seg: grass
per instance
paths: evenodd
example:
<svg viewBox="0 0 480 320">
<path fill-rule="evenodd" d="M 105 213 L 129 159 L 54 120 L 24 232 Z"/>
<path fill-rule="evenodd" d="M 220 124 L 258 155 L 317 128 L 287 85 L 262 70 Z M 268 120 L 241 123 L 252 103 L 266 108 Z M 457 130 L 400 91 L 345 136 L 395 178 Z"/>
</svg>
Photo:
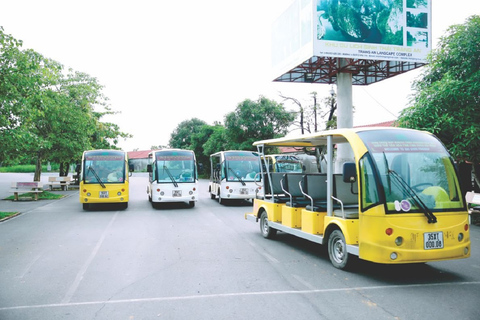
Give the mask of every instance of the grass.
<svg viewBox="0 0 480 320">
<path fill-rule="evenodd" d="M 43 192 L 38 194 L 38 199 L 41 200 L 54 200 L 59 199 L 64 197 L 64 195 L 56 194 L 47 191 L 43 191 Z M 22 198 L 28 197 L 33 199 L 34 197 L 34 193 L 30 193 L 26 192 L 27 193 L 19 193 L 19 196 L 18 194 L 19 199 Z M 14 200 L 14 196 L 13 195 L 6 198 L 4 199 L 7 200 Z"/>
<path fill-rule="evenodd" d="M 12 166 L 6 166 L 0 167 L 0 172 L 2 172 L 7 173 L 5 172 L 14 173 L 31 173 L 35 172 L 35 165 L 14 165 Z M 51 172 L 58 172 L 59 168 L 59 164 L 52 164 L 51 167 Z M 48 170 L 47 165 L 42 165 L 42 172 L 48 172 Z"/>
<path fill-rule="evenodd" d="M 0 212 L 0 220 L 5 219 L 3 218 L 7 218 L 14 215 L 18 213 L 19 212 Z"/>
</svg>

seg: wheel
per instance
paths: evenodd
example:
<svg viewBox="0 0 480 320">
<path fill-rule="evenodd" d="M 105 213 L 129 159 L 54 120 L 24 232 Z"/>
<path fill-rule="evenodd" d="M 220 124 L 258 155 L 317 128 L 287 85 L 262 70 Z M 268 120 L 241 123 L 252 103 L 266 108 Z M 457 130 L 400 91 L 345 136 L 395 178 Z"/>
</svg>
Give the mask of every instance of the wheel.
<svg viewBox="0 0 480 320">
<path fill-rule="evenodd" d="M 195 205 L 195 201 L 190 201 L 188 205 L 190 207 L 188 208 L 193 208 Z"/>
<path fill-rule="evenodd" d="M 330 260 L 334 267 L 341 269 L 346 269 L 349 261 L 349 255 L 347 251 L 347 247 L 344 235 L 340 230 L 334 230 L 330 235 L 328 242 L 328 252 Z"/>
<path fill-rule="evenodd" d="M 216 199 L 216 198 L 215 194 L 211 193 L 210 192 L 210 197 L 212 200 Z"/>
<path fill-rule="evenodd" d="M 268 216 L 266 211 L 263 211 L 260 218 L 260 229 L 261 233 L 264 238 L 270 239 L 274 238 L 277 232 L 277 230 L 273 228 L 270 227 L 268 223 Z"/>
</svg>

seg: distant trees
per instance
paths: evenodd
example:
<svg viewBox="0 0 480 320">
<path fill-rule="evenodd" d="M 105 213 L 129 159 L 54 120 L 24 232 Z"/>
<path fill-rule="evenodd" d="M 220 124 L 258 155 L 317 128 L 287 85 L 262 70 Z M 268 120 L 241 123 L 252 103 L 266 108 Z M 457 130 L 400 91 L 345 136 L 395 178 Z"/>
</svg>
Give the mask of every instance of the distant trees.
<svg viewBox="0 0 480 320">
<path fill-rule="evenodd" d="M 399 126 L 426 130 L 433 133 L 441 139 L 455 159 L 460 162 L 468 161 L 476 164 L 480 163 L 480 114 L 478 110 L 480 103 L 480 16 L 474 14 L 464 24 L 451 26 L 440 40 L 438 46 L 432 52 L 428 59 L 429 64 L 425 67 L 420 79 L 414 82 L 412 87 L 416 91 L 411 102 L 411 106 L 402 111 L 398 120 Z M 479 180 L 475 172 L 475 166 L 472 166 L 476 182 L 480 186 Z"/>
<path fill-rule="evenodd" d="M 238 104 L 237 108 L 232 112 L 225 116 L 225 122 L 227 145 L 229 149 L 246 150 L 256 150 L 252 143 L 258 140 L 270 139 L 283 136 L 288 132 L 288 129 L 294 120 L 295 115 L 285 110 L 283 105 L 261 96 L 255 101 L 248 99 Z"/>
<path fill-rule="evenodd" d="M 68 174 L 68 165 L 79 159 L 84 150 L 95 148 L 114 148 L 120 137 L 127 138 L 131 135 L 121 132 L 116 124 L 99 121 L 103 116 L 114 113 L 107 104 L 107 99 L 102 92 L 103 86 L 94 78 L 84 73 L 67 70 L 59 63 L 31 50 L 21 50 L 22 42 L 5 33 L 3 27 L 0 27 L 0 145 L 0 163 L 6 164 L 15 162 L 21 159 L 35 161 L 37 166 L 34 180 L 40 180 L 42 161 L 52 161 L 60 164 L 62 176 Z"/>
<path fill-rule="evenodd" d="M 247 99 L 239 103 L 235 111 L 228 113 L 224 118 L 225 124 L 216 123 L 212 126 L 196 118 L 181 122 L 171 135 L 169 143 L 171 148 L 180 148 L 194 150 L 197 158 L 198 162 L 203 164 L 207 171 L 210 165 L 209 155 L 224 150 L 257 150 L 253 145 L 254 141 L 279 137 L 286 134 L 295 117 L 291 112 L 286 111 L 283 105 L 261 96 L 255 101 Z"/>
</svg>

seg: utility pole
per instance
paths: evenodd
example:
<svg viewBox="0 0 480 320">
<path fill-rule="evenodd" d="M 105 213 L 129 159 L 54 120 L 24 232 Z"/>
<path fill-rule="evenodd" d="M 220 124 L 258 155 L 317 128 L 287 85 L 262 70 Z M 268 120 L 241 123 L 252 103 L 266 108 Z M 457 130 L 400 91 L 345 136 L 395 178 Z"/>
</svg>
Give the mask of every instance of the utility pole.
<svg viewBox="0 0 480 320">
<path fill-rule="evenodd" d="M 313 106 L 314 113 L 314 132 L 315 132 L 319 131 L 317 129 L 317 106 L 316 97 L 317 93 L 316 92 L 312 92 L 314 101 L 314 108 Z"/>
</svg>

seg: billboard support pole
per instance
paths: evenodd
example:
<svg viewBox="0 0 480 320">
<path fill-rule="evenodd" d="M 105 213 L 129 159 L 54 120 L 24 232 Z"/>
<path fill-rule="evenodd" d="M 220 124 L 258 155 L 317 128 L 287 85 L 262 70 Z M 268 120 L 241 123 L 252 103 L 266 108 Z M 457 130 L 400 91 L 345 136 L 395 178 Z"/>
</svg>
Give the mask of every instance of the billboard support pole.
<svg viewBox="0 0 480 320">
<path fill-rule="evenodd" d="M 337 75 L 337 128 L 353 128 L 353 120 L 352 75 L 351 73 L 339 72 Z M 351 149 L 349 146 L 339 144 L 337 150 L 337 158 L 335 171 L 339 173 L 342 169 L 344 163 L 353 161 L 353 154 Z M 346 60 L 343 58 L 338 58 L 337 61 L 339 69 L 340 69 L 347 64 Z"/>
</svg>

